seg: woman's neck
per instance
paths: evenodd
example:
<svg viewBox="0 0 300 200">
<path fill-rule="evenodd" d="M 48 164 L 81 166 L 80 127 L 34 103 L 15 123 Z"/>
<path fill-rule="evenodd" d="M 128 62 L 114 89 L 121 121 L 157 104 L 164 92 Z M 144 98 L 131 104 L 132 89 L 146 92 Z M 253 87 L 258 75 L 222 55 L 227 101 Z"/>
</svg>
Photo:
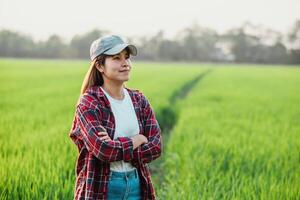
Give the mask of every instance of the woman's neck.
<svg viewBox="0 0 300 200">
<path fill-rule="evenodd" d="M 104 83 L 101 87 L 112 97 L 116 99 L 121 100 L 124 98 L 124 93 L 123 91 L 124 87 L 123 83 L 121 84 L 113 84 L 109 83 L 111 84 Z"/>
</svg>

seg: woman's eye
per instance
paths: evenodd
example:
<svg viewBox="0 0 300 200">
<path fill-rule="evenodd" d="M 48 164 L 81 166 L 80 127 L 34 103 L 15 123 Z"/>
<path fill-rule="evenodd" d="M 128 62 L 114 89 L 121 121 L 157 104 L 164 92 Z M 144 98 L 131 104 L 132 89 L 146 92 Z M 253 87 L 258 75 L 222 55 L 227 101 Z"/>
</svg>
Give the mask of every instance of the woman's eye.
<svg viewBox="0 0 300 200">
<path fill-rule="evenodd" d="M 113 59 L 117 60 L 121 59 L 120 56 L 114 56 Z M 125 59 L 129 59 L 130 57 L 131 56 L 126 56 Z"/>
</svg>

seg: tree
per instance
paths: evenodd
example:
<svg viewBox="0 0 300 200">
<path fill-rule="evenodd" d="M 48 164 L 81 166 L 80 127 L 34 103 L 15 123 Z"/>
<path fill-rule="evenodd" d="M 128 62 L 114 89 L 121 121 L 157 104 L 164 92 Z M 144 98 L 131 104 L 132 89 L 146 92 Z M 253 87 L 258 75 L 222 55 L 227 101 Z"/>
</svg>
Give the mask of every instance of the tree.
<svg viewBox="0 0 300 200">
<path fill-rule="evenodd" d="M 297 20 L 294 24 L 293 28 L 291 30 L 288 34 L 288 41 L 291 48 L 289 52 L 289 62 L 292 64 L 300 63 L 300 20 Z"/>
<path fill-rule="evenodd" d="M 83 35 L 76 35 L 71 41 L 70 45 L 72 53 L 73 54 L 72 57 L 85 59 L 89 58 L 89 51 L 91 43 L 96 39 L 100 37 L 104 34 L 108 33 L 107 31 L 103 31 L 97 30 L 95 29 Z"/>
<path fill-rule="evenodd" d="M 215 51 L 216 53 L 217 49 L 215 45 L 218 39 L 218 34 L 213 30 L 208 28 L 202 27 L 196 23 L 191 26 L 192 27 L 187 28 L 182 31 L 177 35 L 177 39 L 180 44 L 182 47 L 183 58 L 186 60 L 199 61 L 210 61 L 214 59 Z"/>
<path fill-rule="evenodd" d="M 7 30 L 4 30 L 0 31 L 0 56 L 5 57 L 29 57 L 34 56 L 33 50 L 34 48 L 34 43 L 31 37 L 29 36 L 19 34 L 19 33 Z"/>
<path fill-rule="evenodd" d="M 46 42 L 42 42 L 38 43 L 36 50 L 36 55 L 38 55 L 38 57 L 55 58 L 63 58 L 67 57 L 67 51 L 66 53 L 67 46 L 63 43 L 61 38 L 57 35 L 51 35 Z"/>
</svg>

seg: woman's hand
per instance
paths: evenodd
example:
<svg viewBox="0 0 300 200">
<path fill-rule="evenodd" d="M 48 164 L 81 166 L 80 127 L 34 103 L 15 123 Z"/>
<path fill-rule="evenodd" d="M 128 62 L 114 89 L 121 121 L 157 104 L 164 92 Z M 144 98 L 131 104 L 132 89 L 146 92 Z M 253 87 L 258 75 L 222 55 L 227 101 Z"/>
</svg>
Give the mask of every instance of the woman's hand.
<svg viewBox="0 0 300 200">
<path fill-rule="evenodd" d="M 139 146 L 145 143 L 148 143 L 148 139 L 143 135 L 142 134 L 138 134 L 131 137 L 131 138 L 133 141 L 133 149 L 135 149 Z"/>
<path fill-rule="evenodd" d="M 98 135 L 98 137 L 99 135 L 101 140 L 105 140 L 106 142 L 111 141 L 111 139 L 106 131 L 104 132 L 99 132 Z"/>
<path fill-rule="evenodd" d="M 108 134 L 105 128 L 103 127 L 102 126 L 102 131 L 98 132 L 97 135 L 100 136 L 100 139 L 106 141 L 106 142 L 111 141 L 111 139 Z"/>
<path fill-rule="evenodd" d="M 147 143 L 148 143 L 148 141 L 147 137 L 141 134 L 138 134 L 142 142 L 142 144 Z"/>
</svg>

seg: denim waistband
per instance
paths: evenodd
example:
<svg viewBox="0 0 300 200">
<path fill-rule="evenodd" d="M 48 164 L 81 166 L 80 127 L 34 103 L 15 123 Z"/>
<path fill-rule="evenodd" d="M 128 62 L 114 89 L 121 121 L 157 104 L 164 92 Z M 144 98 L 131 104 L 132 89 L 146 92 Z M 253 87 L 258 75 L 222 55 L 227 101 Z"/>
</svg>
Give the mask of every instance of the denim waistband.
<svg viewBox="0 0 300 200">
<path fill-rule="evenodd" d="M 128 177 L 126 178 L 138 178 L 139 176 L 138 177 L 138 173 L 137 169 L 132 169 L 134 170 L 121 172 L 117 171 L 112 171 L 111 169 L 110 174 L 113 177 L 124 178 Z"/>
</svg>

